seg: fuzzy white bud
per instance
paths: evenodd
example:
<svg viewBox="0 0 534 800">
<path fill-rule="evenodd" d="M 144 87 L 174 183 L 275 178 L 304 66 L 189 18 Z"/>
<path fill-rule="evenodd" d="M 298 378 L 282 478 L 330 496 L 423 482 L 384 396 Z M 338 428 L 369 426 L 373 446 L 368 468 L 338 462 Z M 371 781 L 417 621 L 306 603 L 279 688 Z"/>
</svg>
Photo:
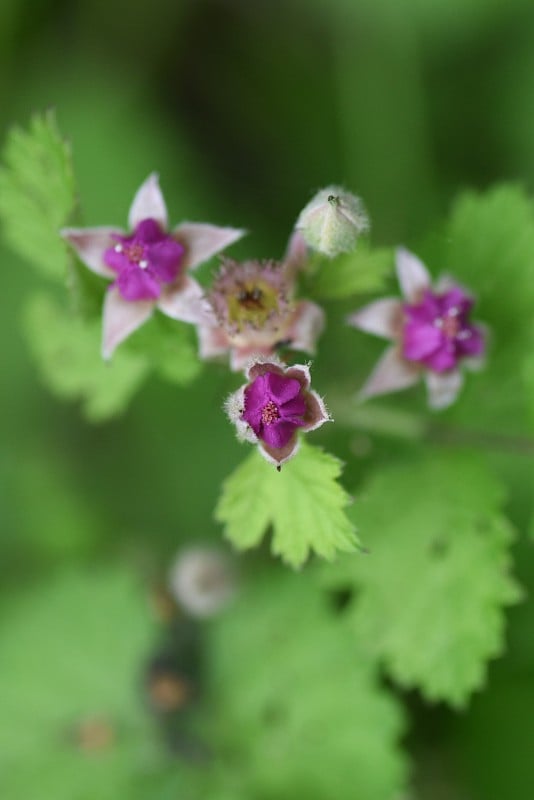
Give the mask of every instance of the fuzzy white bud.
<svg viewBox="0 0 534 800">
<path fill-rule="evenodd" d="M 358 237 L 369 229 L 369 220 L 360 198 L 337 186 L 329 186 L 319 191 L 301 212 L 296 224 L 296 229 L 300 231 L 308 246 L 330 257 L 334 257 L 345 252 L 349 252 L 355 248 Z"/>
</svg>

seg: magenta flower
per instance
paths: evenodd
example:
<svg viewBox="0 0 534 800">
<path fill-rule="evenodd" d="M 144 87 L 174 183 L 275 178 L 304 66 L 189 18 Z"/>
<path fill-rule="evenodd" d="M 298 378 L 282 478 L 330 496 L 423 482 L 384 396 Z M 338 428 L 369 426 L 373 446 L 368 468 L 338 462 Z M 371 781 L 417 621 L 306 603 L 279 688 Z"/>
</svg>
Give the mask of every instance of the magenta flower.
<svg viewBox="0 0 534 800">
<path fill-rule="evenodd" d="M 287 461 L 297 453 L 299 442 L 297 435 L 299 428 L 306 432 L 317 428 L 331 419 L 319 394 L 310 389 L 310 371 L 306 365 L 285 366 L 277 360 L 254 361 L 246 372 L 248 382 L 227 399 L 226 408 L 229 417 L 236 426 L 239 438 L 259 445 L 260 453 L 270 462 L 278 466 Z"/>
<path fill-rule="evenodd" d="M 311 301 L 293 299 L 295 275 L 305 260 L 307 253 L 305 244 L 299 233 L 292 236 L 285 258 L 282 262 L 268 261 L 249 261 L 241 263 L 225 259 L 207 297 L 215 315 L 216 323 L 203 323 L 198 326 L 201 358 L 210 358 L 230 353 L 230 366 L 235 371 L 242 370 L 252 357 L 273 355 L 278 345 L 282 344 L 293 349 L 314 353 L 315 343 L 324 326 L 324 314 L 321 308 Z"/>
<path fill-rule="evenodd" d="M 212 312 L 204 298 L 202 287 L 186 273 L 237 240 L 245 233 L 239 229 L 218 227 L 210 224 L 184 222 L 169 232 L 167 210 L 156 174 L 151 174 L 137 191 L 129 212 L 128 222 L 131 234 L 114 227 L 101 227 L 80 229 L 68 228 L 61 231 L 63 238 L 71 244 L 82 261 L 95 273 L 113 281 L 106 295 L 103 312 L 103 358 L 109 358 L 117 346 L 149 318 L 156 307 L 169 317 L 193 324 L 212 321 Z"/>
<path fill-rule="evenodd" d="M 385 352 L 361 391 L 363 398 L 409 387 L 417 382 L 421 376 L 425 378 L 430 406 L 437 409 L 446 407 L 454 401 L 463 383 L 460 365 L 475 369 L 482 364 L 486 343 L 484 327 L 470 322 L 470 314 L 475 301 L 466 291 L 448 278 L 442 279 L 432 288 L 430 275 L 421 261 L 413 254 L 400 247 L 397 252 L 396 267 L 398 278 L 405 301 L 387 298 L 373 302 L 347 318 L 350 325 L 392 340 L 395 344 Z"/>
</svg>

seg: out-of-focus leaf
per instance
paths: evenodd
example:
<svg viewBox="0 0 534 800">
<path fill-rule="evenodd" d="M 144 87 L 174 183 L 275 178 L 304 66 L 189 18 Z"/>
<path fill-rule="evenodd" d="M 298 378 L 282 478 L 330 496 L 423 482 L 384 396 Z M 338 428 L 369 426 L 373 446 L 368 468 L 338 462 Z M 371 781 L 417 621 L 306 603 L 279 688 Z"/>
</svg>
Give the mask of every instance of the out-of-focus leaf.
<svg viewBox="0 0 534 800">
<path fill-rule="evenodd" d="M 333 456 L 303 441 L 298 454 L 278 471 L 255 451 L 226 479 L 215 514 L 218 521 L 226 525 L 226 535 L 237 548 L 244 549 L 259 545 L 270 523 L 273 527 L 271 551 L 296 568 L 303 564 L 311 551 L 330 560 L 340 551 L 353 551 L 357 544 L 355 529 L 344 511 L 351 499 L 337 480 L 341 472 L 341 463 Z"/>
<path fill-rule="evenodd" d="M 212 664 L 212 701 L 218 711 L 214 737 L 223 763 L 232 763 L 249 786 L 248 797 L 305 797 L 309 800 L 346 799 L 389 800 L 401 792 L 406 778 L 406 764 L 398 749 L 398 739 L 403 727 L 402 715 L 397 702 L 380 687 L 374 667 L 354 643 L 340 618 L 333 615 L 314 585 L 303 575 L 277 571 L 267 577 L 256 576 L 244 590 L 235 606 L 216 623 L 210 643 L 210 660 Z"/>
<path fill-rule="evenodd" d="M 3 647 L 0 656 L 0 704 L 2 708 L 2 725 L 0 729 L 0 795 L 13 800 L 37 797 L 76 800 L 115 800 L 120 797 L 166 796 L 159 782 L 169 781 L 168 761 L 158 746 L 157 735 L 143 706 L 141 691 L 142 671 L 155 633 L 146 601 L 135 579 L 121 568 L 94 568 L 64 573 L 48 584 L 38 585 L 21 596 L 11 596 L 1 607 L 0 628 Z M 189 782 L 175 761 L 174 791 L 178 792 L 181 774 L 182 791 Z M 145 781 L 145 792 L 138 791 Z"/>
<path fill-rule="evenodd" d="M 393 271 L 393 251 L 388 248 L 371 249 L 367 243 L 361 242 L 353 253 L 340 256 L 329 262 L 324 261 L 311 287 L 312 294 L 319 299 L 329 300 L 346 298 L 357 294 L 381 291 L 384 285 L 386 277 Z"/>
<path fill-rule="evenodd" d="M 25 328 L 31 349 L 47 384 L 55 393 L 64 398 L 80 400 L 89 419 L 99 421 L 114 415 L 122 411 L 145 377 L 150 368 L 146 357 L 119 349 L 110 363 L 104 362 L 101 356 L 101 321 L 97 319 L 89 321 L 70 315 L 47 294 L 39 294 L 30 299 L 25 316 Z"/>
<path fill-rule="evenodd" d="M 518 601 L 521 592 L 510 574 L 509 546 L 513 538 L 511 527 L 501 513 L 503 490 L 481 459 L 470 454 L 442 455 L 438 457 L 427 456 L 413 463 L 382 469 L 359 495 L 357 510 L 359 524 L 371 553 L 367 558 L 345 559 L 328 570 L 329 581 L 338 588 L 353 587 L 357 593 L 350 615 L 358 641 L 365 642 L 370 652 L 382 660 L 390 675 L 404 688 L 419 688 L 429 700 L 445 700 L 456 706 L 464 705 L 471 693 L 484 683 L 487 660 L 500 654 L 503 648 L 505 607 Z"/>
<path fill-rule="evenodd" d="M 59 229 L 66 224 L 75 206 L 75 187 L 71 162 L 70 149 L 62 138 L 52 112 L 34 116 L 27 131 L 17 128 L 11 129 L 3 155 L 4 166 L 0 169 L 0 213 L 7 241 L 16 252 L 46 276 L 61 282 L 65 281 L 68 258 L 65 247 L 59 236 Z"/>
</svg>

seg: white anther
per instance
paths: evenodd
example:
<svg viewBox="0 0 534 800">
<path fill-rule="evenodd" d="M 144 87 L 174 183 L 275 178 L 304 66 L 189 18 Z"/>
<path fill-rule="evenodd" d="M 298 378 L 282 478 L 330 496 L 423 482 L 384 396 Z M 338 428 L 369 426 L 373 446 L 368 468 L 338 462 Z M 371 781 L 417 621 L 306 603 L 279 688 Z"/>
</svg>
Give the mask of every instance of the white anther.
<svg viewBox="0 0 534 800">
<path fill-rule="evenodd" d="M 434 320 L 434 326 L 440 329 L 443 327 L 444 323 L 443 319 L 440 317 L 439 317 Z"/>
<path fill-rule="evenodd" d="M 144 259 L 139 262 L 139 267 L 142 269 L 146 269 L 149 265 L 149 261 Z"/>
<path fill-rule="evenodd" d="M 123 247 L 121 244 L 117 244 L 114 248 L 115 252 L 120 253 L 123 251 Z"/>
<path fill-rule="evenodd" d="M 458 333 L 456 338 L 460 340 L 465 340 L 470 338 L 472 334 L 471 335 L 471 331 L 467 330 L 463 330 Z"/>
<path fill-rule="evenodd" d="M 448 311 L 448 315 L 454 317 L 458 316 L 460 313 L 460 309 L 457 307 L 452 306 Z"/>
</svg>

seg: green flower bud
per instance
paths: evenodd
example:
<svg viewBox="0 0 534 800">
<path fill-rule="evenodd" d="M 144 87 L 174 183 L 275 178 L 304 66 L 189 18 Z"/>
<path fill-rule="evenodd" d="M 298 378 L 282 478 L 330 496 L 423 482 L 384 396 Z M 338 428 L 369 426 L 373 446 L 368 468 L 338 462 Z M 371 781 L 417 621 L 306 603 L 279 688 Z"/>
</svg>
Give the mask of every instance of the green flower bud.
<svg viewBox="0 0 534 800">
<path fill-rule="evenodd" d="M 355 248 L 358 236 L 367 231 L 369 227 L 369 220 L 360 198 L 337 186 L 329 186 L 319 191 L 301 212 L 296 224 L 296 229 L 300 231 L 308 246 L 330 257 L 334 257 L 345 252 L 349 252 Z"/>
</svg>

